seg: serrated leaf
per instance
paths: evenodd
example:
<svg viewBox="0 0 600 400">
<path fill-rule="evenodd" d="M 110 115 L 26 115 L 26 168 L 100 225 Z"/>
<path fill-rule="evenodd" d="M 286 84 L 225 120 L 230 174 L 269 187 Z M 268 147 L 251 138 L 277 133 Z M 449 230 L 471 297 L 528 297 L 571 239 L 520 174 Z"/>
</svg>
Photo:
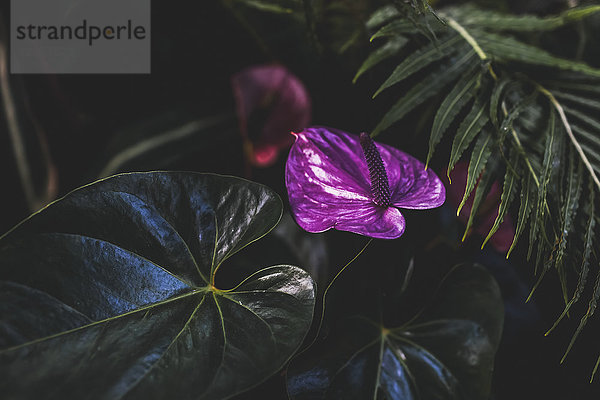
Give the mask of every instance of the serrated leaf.
<svg viewBox="0 0 600 400">
<path fill-rule="evenodd" d="M 397 101 L 385 115 L 373 131 L 372 135 L 375 136 L 385 129 L 386 129 L 406 115 L 410 111 L 443 89 L 444 86 L 455 79 L 468 67 L 469 63 L 474 61 L 476 55 L 470 50 L 461 55 L 449 65 L 444 65 L 437 69 L 428 77 L 418 83 L 405 94 L 402 98 Z"/>
<path fill-rule="evenodd" d="M 586 312 L 580 320 L 580 322 L 573 335 L 561 360 L 561 364 L 563 362 L 570 351 L 576 340 L 583 329 L 587 323 L 588 319 L 593 315 L 597 307 L 597 302 L 600 297 L 600 273 L 597 273 L 591 298 L 588 304 L 588 307 Z M 591 379 L 593 379 L 595 373 L 597 368 L 598 364 L 596 364 Z"/>
<path fill-rule="evenodd" d="M 373 95 L 373 99 L 377 96 L 384 90 L 398 83 L 414 73 L 426 67 L 430 64 L 441 59 L 451 55 L 457 52 L 463 48 L 462 44 L 463 40 L 459 35 L 447 35 L 442 39 L 430 43 L 424 47 L 414 52 L 398 65 L 392 73 Z"/>
<path fill-rule="evenodd" d="M 587 212 L 589 216 L 586 226 L 586 232 L 584 238 L 584 248 L 582 256 L 582 260 L 578 278 L 578 282 L 570 301 L 567 304 L 561 314 L 550 329 L 546 333 L 547 336 L 551 331 L 555 329 L 574 304 L 579 300 L 585 288 L 589 271 L 591 254 L 593 249 L 594 229 L 596 221 L 595 220 L 595 190 L 593 181 L 590 177 L 588 186 L 589 192 L 589 196 L 587 208 Z"/>
<path fill-rule="evenodd" d="M 440 23 L 436 16 L 432 14 L 425 14 L 427 15 L 422 15 L 417 19 L 413 17 L 409 16 L 407 18 L 395 19 L 380 28 L 376 33 L 371 36 L 370 41 L 373 41 L 378 38 L 391 37 L 398 35 L 406 35 L 418 33 L 422 33 L 432 40 L 436 39 L 430 34 L 438 32 L 443 32 L 446 28 L 446 26 Z M 420 27 L 422 23 L 425 27 Z"/>
<path fill-rule="evenodd" d="M 557 98 L 573 102 L 579 105 L 596 109 L 596 110 L 600 110 L 600 101 L 596 100 L 593 98 L 585 97 L 571 93 L 564 92 L 556 90 L 552 90 L 552 94 Z"/>
<path fill-rule="evenodd" d="M 367 29 L 372 30 L 389 21 L 395 18 L 400 17 L 398 10 L 394 5 L 388 4 L 376 10 L 369 18 L 366 23 Z"/>
<path fill-rule="evenodd" d="M 412 22 L 405 19 L 397 19 L 399 20 L 394 20 L 380 28 L 376 33 L 371 36 L 370 41 L 373 41 L 378 38 L 391 37 L 401 35 L 409 34 L 414 32 L 416 26 Z"/>
<path fill-rule="evenodd" d="M 294 400 L 321 399 L 325 400 L 400 399 L 406 400 L 429 399 L 450 399 L 467 398 L 475 400 L 488 399 L 491 387 L 491 370 L 503 323 L 503 310 L 499 288 L 485 267 L 461 265 L 454 268 L 446 277 L 433 306 L 425 312 L 419 320 L 402 327 L 384 327 L 381 323 L 361 317 L 349 318 L 336 326 L 321 345 L 293 360 L 288 370 L 287 385 L 289 397 Z M 472 302 L 473 295 L 480 301 Z"/>
<path fill-rule="evenodd" d="M 600 146 L 600 134 L 591 132 L 589 130 L 585 129 L 578 125 L 570 123 L 571 129 L 575 133 L 577 137 L 582 138 L 590 142 L 594 145 Z M 600 160 L 596 154 L 596 158 L 599 162 Z M 582 148 L 584 145 L 582 143 Z"/>
<path fill-rule="evenodd" d="M 554 80 L 549 82 L 548 87 L 559 88 L 566 90 L 579 91 L 587 93 L 600 94 L 600 84 L 594 81 L 586 82 L 578 82 L 568 81 Z"/>
<path fill-rule="evenodd" d="M 487 103 L 478 98 L 472 109 L 466 116 L 459 126 L 453 142 L 447 171 L 449 177 L 451 171 L 460 158 L 465 149 L 466 149 L 475 137 L 483 128 L 489 120 L 487 109 Z"/>
<path fill-rule="evenodd" d="M 482 48 L 494 58 L 498 60 L 511 61 L 516 61 L 534 65 L 540 65 L 579 72 L 596 77 L 600 76 L 600 69 L 594 68 L 586 64 L 557 57 L 537 47 L 519 41 L 511 37 L 479 31 L 473 33 Z"/>
<path fill-rule="evenodd" d="M 257 270 L 232 289 L 221 290 L 215 287 L 215 274 L 229 257 L 266 234 L 278 223 L 282 209 L 281 201 L 273 191 L 264 186 L 241 179 L 210 174 L 155 172 L 117 175 L 76 190 L 24 221 L 0 239 L 0 260 L 3 288 L 1 324 L 0 381 L 4 396 L 10 398 L 34 398 L 39 396 L 57 398 L 109 398 L 226 398 L 257 384 L 279 370 L 301 343 L 311 323 L 314 304 L 314 285 L 307 273 L 297 267 L 282 265 Z"/>
<path fill-rule="evenodd" d="M 486 165 L 491 153 L 491 146 L 493 142 L 491 133 L 487 130 L 483 129 L 474 147 L 469 164 L 466 184 L 465 188 L 465 192 L 457 210 L 457 215 L 459 215 L 462 208 L 465 204 Z"/>
<path fill-rule="evenodd" d="M 488 241 L 498 229 L 506 214 L 518 189 L 520 176 L 519 175 L 520 168 L 519 167 L 520 160 L 518 152 L 513 148 L 511 152 L 505 174 L 502 192 L 497 216 L 487 236 L 483 242 L 482 249 Z"/>
<path fill-rule="evenodd" d="M 301 9 L 301 2 L 292 0 L 279 1 L 251 0 L 236 0 L 236 1 L 249 7 L 260 11 L 273 13 L 278 14 L 290 14 Z"/>
<path fill-rule="evenodd" d="M 408 43 L 408 39 L 404 37 L 400 36 L 396 36 L 388 41 L 382 46 L 370 54 L 368 58 L 364 61 L 353 79 L 354 84 L 360 76 L 373 67 L 383 61 L 398 53 L 400 49 Z"/>
<path fill-rule="evenodd" d="M 505 76 L 504 76 L 497 81 L 496 82 L 490 98 L 490 117 L 492 124 L 497 128 L 499 123 L 498 120 L 498 106 L 504 89 L 507 85 L 513 81 Z"/>
<path fill-rule="evenodd" d="M 471 229 L 476 219 L 477 213 L 482 202 L 486 197 L 493 182 L 493 178 L 494 168 L 485 168 L 482 173 L 477 185 L 470 213 L 462 240 L 464 241 Z"/>
<path fill-rule="evenodd" d="M 538 94 L 538 92 L 534 90 L 531 94 L 523 98 L 520 98 L 512 108 L 508 111 L 503 120 L 499 128 L 501 135 L 505 135 L 512 129 L 514 121 L 518 118 L 520 114 L 526 110 L 530 105 L 534 104 Z"/>
<path fill-rule="evenodd" d="M 563 110 L 568 114 L 584 122 L 594 129 L 600 132 L 600 121 L 599 121 L 580 111 L 566 106 L 562 105 Z"/>
<path fill-rule="evenodd" d="M 600 6 L 595 5 L 575 8 L 571 8 L 556 16 L 543 17 L 532 15 L 516 15 L 501 13 L 489 10 L 482 9 L 470 4 L 466 4 L 448 10 L 448 12 L 455 16 L 463 26 L 484 27 L 488 30 L 495 31 L 538 32 L 542 31 L 553 30 L 572 22 L 577 21 L 600 11 Z"/>
<path fill-rule="evenodd" d="M 545 218 L 546 207 L 547 203 L 546 198 L 548 187 L 552 174 L 552 163 L 556 158 L 560 151 L 560 140 L 556 131 L 556 116 L 555 111 L 551 108 L 545 135 L 546 138 L 544 155 L 539 183 L 535 216 L 533 219 L 530 229 L 529 246 L 527 259 L 529 259 L 532 253 L 533 247 L 538 238 L 538 231 L 544 227 L 543 222 Z"/>
<path fill-rule="evenodd" d="M 531 174 L 527 173 L 527 177 L 521 180 L 520 208 L 518 214 L 517 224 L 513 241 L 507 253 L 507 258 L 509 257 L 515 246 L 520 236 L 524 229 L 536 199 L 538 189 Z"/>
<path fill-rule="evenodd" d="M 469 101 L 472 97 L 481 77 L 481 71 L 477 70 L 474 74 L 465 74 L 457 83 L 441 104 L 437 112 L 433 122 L 429 143 L 429 148 L 426 165 L 428 165 L 434 152 L 435 147 L 440 141 L 443 135 L 456 116 L 460 111 Z"/>
<path fill-rule="evenodd" d="M 565 304 L 568 304 L 568 298 L 566 278 L 564 270 L 564 259 L 567 247 L 569 233 L 571 232 L 573 221 L 576 215 L 583 182 L 582 171 L 583 169 L 581 160 L 575 154 L 575 150 L 571 146 L 569 154 L 569 171 L 566 182 L 567 186 L 566 191 L 563 192 L 564 197 L 561 206 L 561 217 L 562 221 L 560 233 L 555 253 L 555 260 L 554 264 L 559 272 L 559 277 L 563 293 Z"/>
</svg>

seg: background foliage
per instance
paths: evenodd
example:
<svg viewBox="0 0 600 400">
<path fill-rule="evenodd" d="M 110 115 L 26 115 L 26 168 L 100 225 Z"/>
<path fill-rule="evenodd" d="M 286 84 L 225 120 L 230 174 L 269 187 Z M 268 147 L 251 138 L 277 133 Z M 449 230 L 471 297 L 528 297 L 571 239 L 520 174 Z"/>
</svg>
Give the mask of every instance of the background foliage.
<svg viewBox="0 0 600 400">
<path fill-rule="evenodd" d="M 454 263 L 477 261 L 486 266 L 500 284 L 506 312 L 504 333 L 500 342 L 492 388 L 495 398 L 596 398 L 600 390 L 586 382 L 600 353 L 597 341 L 598 322 L 592 318 L 600 293 L 597 220 L 600 161 L 600 54 L 597 50 L 600 33 L 600 13 L 595 2 L 539 1 L 430 1 L 417 1 L 223 0 L 198 4 L 153 2 L 153 74 L 146 76 L 16 76 L 0 75 L 1 91 L 12 94 L 12 110 L 4 100 L 0 146 L 4 193 L 0 219 L 0 232 L 6 231 L 41 205 L 101 176 L 123 171 L 160 169 L 206 171 L 244 176 L 271 186 L 285 199 L 283 181 L 284 156 L 272 168 L 247 170 L 230 87 L 230 76 L 250 65 L 276 61 L 288 67 L 305 83 L 313 101 L 313 122 L 357 133 L 365 131 L 424 160 L 441 175 L 461 161 L 470 163 L 464 204 L 471 193 L 474 202 L 466 228 L 455 220 L 456 209 L 450 205 L 428 216 L 407 214 L 408 230 L 399 243 L 373 245 L 370 256 L 358 259 L 340 285 L 361 284 L 368 270 L 375 286 L 391 280 L 382 260 L 393 259 L 397 274 L 404 275 L 414 257 L 415 276 L 410 282 L 417 289 L 435 286 Z M 517 234 L 508 261 L 488 245 L 479 250 L 486 238 L 462 234 L 478 225 L 478 210 L 495 180 L 502 186 L 498 224 L 507 214 L 515 217 Z M 301 240 L 322 241 L 306 247 L 324 249 L 321 258 L 305 250 L 290 251 L 297 265 L 310 265 L 314 277 L 321 276 L 320 287 L 349 259 L 364 243 L 358 238 L 335 232 L 316 240 L 295 232 Z M 156 136 L 177 132 L 184 126 L 188 133 L 164 146 L 121 161 L 120 154 Z M 238 398 L 285 394 L 284 377 L 276 375 L 254 391 Z M 18 131 L 26 150 L 22 156 L 12 151 L 11 110 L 16 111 Z M 331 314 L 338 315 L 349 294 L 332 295 Z M 559 360 L 582 326 L 586 325 L 562 366 Z M 383 302 L 396 295 L 392 287 L 381 291 Z M 548 337 L 542 337 L 561 316 L 563 320 Z M 262 250 L 254 250 L 248 257 L 264 258 Z M 5 28 L 1 61 L 6 64 Z M 20 164 L 28 164 L 29 176 L 24 178 Z M 8 25 L 8 9 L 2 9 L 4 27 Z M 376 309 L 359 301 L 357 307 Z M 535 292 L 528 303 L 524 301 L 535 287 Z"/>
</svg>

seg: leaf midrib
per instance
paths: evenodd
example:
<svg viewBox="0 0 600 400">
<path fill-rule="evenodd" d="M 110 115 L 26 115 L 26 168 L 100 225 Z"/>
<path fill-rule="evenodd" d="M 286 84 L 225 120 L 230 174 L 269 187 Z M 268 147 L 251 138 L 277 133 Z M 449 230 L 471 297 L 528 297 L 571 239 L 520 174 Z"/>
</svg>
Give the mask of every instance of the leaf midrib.
<svg viewBox="0 0 600 400">
<path fill-rule="evenodd" d="M 7 353 L 21 348 L 66 335 L 85 329 L 102 324 L 144 311 L 148 311 L 152 309 L 169 303 L 187 298 L 194 295 L 207 292 L 208 288 L 202 287 L 204 288 L 194 288 L 190 291 L 183 294 L 174 296 L 167 299 L 120 314 L 107 318 L 89 323 L 78 327 L 40 338 L 15 346 L 0 350 L 0 354 Z"/>
</svg>

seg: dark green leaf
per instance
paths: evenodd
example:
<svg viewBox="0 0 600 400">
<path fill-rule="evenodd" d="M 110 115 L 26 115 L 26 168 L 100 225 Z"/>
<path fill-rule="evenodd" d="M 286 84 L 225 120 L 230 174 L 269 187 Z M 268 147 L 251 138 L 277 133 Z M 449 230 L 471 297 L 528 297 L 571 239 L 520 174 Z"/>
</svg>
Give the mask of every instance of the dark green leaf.
<svg viewBox="0 0 600 400">
<path fill-rule="evenodd" d="M 574 133 L 577 137 L 582 138 L 588 141 L 593 145 L 600 146 L 600 135 L 589 131 L 589 130 L 585 129 L 578 125 L 570 123 L 571 128 Z M 599 162 L 600 160 L 597 156 L 596 158 Z"/>
<path fill-rule="evenodd" d="M 312 355 L 308 352 L 293 360 L 288 371 L 288 393 L 293 400 L 316 399 L 401 399 L 405 400 L 462 399 L 482 400 L 489 398 L 494 357 L 502 329 L 503 319 L 503 308 L 499 288 L 488 272 L 482 267 L 462 265 L 454 268 L 446 278 L 432 307 L 424 313 L 420 319 L 405 326 L 387 328 L 363 318 L 353 318 L 338 326 Z"/>
<path fill-rule="evenodd" d="M 498 81 L 497 81 L 494 87 L 492 94 L 490 98 L 490 118 L 494 126 L 498 128 L 498 107 L 503 91 L 507 85 L 512 82 L 510 78 L 503 77 Z"/>
<path fill-rule="evenodd" d="M 571 93 L 564 92 L 556 90 L 552 90 L 552 94 L 557 98 L 573 102 L 579 105 L 586 107 L 594 108 L 596 110 L 600 110 L 600 101 L 596 100 L 593 98 L 585 97 Z"/>
<path fill-rule="evenodd" d="M 431 14 L 427 14 L 418 18 L 411 17 L 393 20 L 382 27 L 374 34 L 370 37 L 370 42 L 378 38 L 389 37 L 412 34 L 419 32 L 424 34 L 432 40 L 434 40 L 430 33 L 440 32 L 446 30 L 445 25 L 441 24 L 435 16 Z"/>
<path fill-rule="evenodd" d="M 580 20 L 599 11 L 600 11 L 600 6 L 590 6 L 575 8 L 571 8 L 556 16 L 541 17 L 533 15 L 519 15 L 505 14 L 478 8 L 470 4 L 466 4 L 452 9 L 448 11 L 458 19 L 463 26 L 484 27 L 489 30 L 497 31 L 536 32 L 548 30 L 553 30 L 572 22 Z"/>
<path fill-rule="evenodd" d="M 576 340 L 583 329 L 587 323 L 588 319 L 593 316 L 597 307 L 597 302 L 600 297 L 600 273 L 597 273 L 590 301 L 589 301 L 587 310 L 581 319 L 579 324 L 575 331 L 563 356 L 560 362 L 563 362 L 570 351 Z M 593 378 L 598 366 L 596 363 L 591 380 Z"/>
<path fill-rule="evenodd" d="M 439 108 L 434 119 L 429 142 L 429 148 L 427 160 L 428 165 L 434 152 L 435 147 L 440 141 L 443 135 L 460 110 L 467 104 L 472 97 L 481 77 L 481 71 L 477 70 L 474 74 L 469 75 L 467 74 L 461 79 L 457 83 L 450 93 L 446 97 Z"/>
<path fill-rule="evenodd" d="M 551 109 L 545 135 L 545 148 L 541 174 L 540 175 L 535 216 L 533 217 L 530 229 L 528 259 L 532 255 L 533 246 L 537 240 L 540 229 L 544 229 L 544 222 L 546 215 L 547 200 L 546 199 L 549 183 L 551 179 L 553 170 L 552 169 L 553 162 L 560 156 L 562 137 L 556 131 L 556 115 L 553 109 Z"/>
<path fill-rule="evenodd" d="M 526 224 L 534 204 L 536 200 L 536 196 L 538 191 L 535 181 L 530 173 L 527 173 L 527 176 L 521 180 L 520 206 L 519 210 L 515 235 L 512 243 L 507 253 L 507 258 L 509 257 L 515 246 L 521 234 L 524 230 Z"/>
<path fill-rule="evenodd" d="M 470 213 L 462 240 L 464 241 L 471 229 L 476 219 L 477 213 L 482 202 L 485 197 L 486 197 L 493 182 L 493 178 L 494 168 L 485 168 L 482 173 L 479 181 L 476 188 Z"/>
<path fill-rule="evenodd" d="M 514 105 L 507 113 L 501 123 L 499 129 L 501 135 L 505 135 L 512 129 L 514 121 L 519 117 L 519 115 L 523 112 L 534 103 L 536 98 L 539 92 L 535 91 L 529 95 L 523 98 L 520 98 Z"/>
<path fill-rule="evenodd" d="M 581 267 L 579 271 L 578 282 L 572 297 L 557 320 L 546 334 L 547 335 L 555 328 L 569 311 L 574 304 L 579 300 L 585 288 L 589 271 L 591 254 L 593 249 L 594 229 L 596 221 L 595 220 L 595 193 L 593 180 L 590 177 L 588 186 L 589 190 L 589 196 L 587 210 L 589 217 L 586 226 L 586 231 L 584 239 L 584 250 L 582 256 L 582 260 Z"/>
<path fill-rule="evenodd" d="M 596 94 L 600 94 L 600 85 L 596 82 L 581 82 L 563 81 L 557 80 L 550 82 L 550 86 L 564 89 L 569 90 L 573 90 Z"/>
<path fill-rule="evenodd" d="M 562 105 L 562 107 L 566 114 L 567 114 L 582 121 L 592 127 L 596 131 L 600 132 L 600 121 L 597 120 L 591 117 L 587 114 L 575 109 Z"/>
<path fill-rule="evenodd" d="M 208 174 L 155 172 L 118 175 L 78 189 L 26 220 L 0 239 L 0 262 L 3 282 L 1 314 L 2 349 L 0 353 L 0 378 L 4 396 L 11 398 L 32 398 L 43 394 L 45 398 L 141 398 L 226 398 L 257 384 L 279 370 L 301 343 L 311 322 L 314 303 L 314 285 L 307 273 L 297 267 L 282 265 L 260 269 L 234 288 L 225 290 L 215 287 L 215 275 L 227 258 L 267 233 L 277 224 L 281 214 L 281 202 L 275 193 L 266 187 L 241 179 Z"/>
<path fill-rule="evenodd" d="M 517 191 L 520 175 L 520 169 L 519 165 L 520 161 L 518 152 L 513 148 L 510 155 L 509 162 L 506 169 L 500 203 L 497 216 L 489 232 L 482 245 L 482 248 L 496 231 L 497 231 L 504 218 Z"/>
<path fill-rule="evenodd" d="M 459 126 L 453 141 L 447 173 L 450 177 L 450 172 L 458 161 L 464 151 L 469 145 L 475 137 L 483 128 L 487 123 L 489 119 L 487 111 L 487 103 L 482 99 L 478 99 L 471 110 L 466 116 Z"/>
<path fill-rule="evenodd" d="M 373 131 L 373 136 L 375 136 L 399 120 L 413 109 L 443 89 L 445 85 L 451 82 L 459 76 L 475 58 L 475 54 L 470 50 L 468 50 L 452 61 L 450 65 L 444 65 L 437 69 L 428 77 L 422 80 L 406 93 L 402 98 L 397 101 L 385 115 Z"/>
<path fill-rule="evenodd" d="M 372 30 L 400 16 L 397 8 L 393 5 L 389 4 L 378 9 L 370 16 L 366 23 L 367 29 Z"/>
<path fill-rule="evenodd" d="M 265 12 L 269 12 L 277 14 L 290 14 L 296 11 L 302 10 L 302 5 L 301 1 L 297 0 L 279 0 L 275 1 L 259 0 L 234 0 L 246 6 Z"/>
<path fill-rule="evenodd" d="M 482 172 L 486 165 L 491 153 L 491 146 L 493 142 L 491 133 L 487 130 L 483 129 L 474 147 L 469 164 L 467 178 L 464 195 L 457 209 L 457 216 L 465 204 Z"/>
<path fill-rule="evenodd" d="M 523 62 L 528 64 L 539 65 L 575 71 L 594 76 L 600 76 L 600 69 L 594 68 L 586 64 L 557 57 L 537 47 L 519 41 L 511 37 L 501 35 L 478 31 L 475 35 L 482 48 L 494 58 L 498 60 Z"/>
<path fill-rule="evenodd" d="M 396 84 L 416 72 L 424 68 L 434 62 L 451 55 L 462 49 L 462 45 L 463 39 L 458 35 L 447 35 L 442 39 L 431 43 L 413 53 L 401 62 L 387 79 L 379 88 L 372 97 L 375 97 L 384 90 Z"/>
<path fill-rule="evenodd" d="M 175 110 L 153 117 L 149 120 L 116 132 L 102 163 L 102 167 L 97 177 L 102 178 L 121 172 L 149 170 L 153 168 L 168 169 L 181 158 L 192 155 L 201 158 L 215 151 L 217 146 L 223 146 L 235 137 L 239 137 L 239 130 L 238 123 L 234 115 L 227 114 L 208 118 L 199 118 L 194 114 L 180 110 Z"/>
<path fill-rule="evenodd" d="M 353 82 L 356 82 L 359 77 L 374 66 L 397 53 L 409 40 L 404 37 L 398 36 L 391 39 L 382 46 L 369 55 L 369 56 L 364 62 L 361 66 L 353 79 Z"/>
<path fill-rule="evenodd" d="M 566 280 L 564 268 L 564 260 L 568 239 L 568 235 L 572 228 L 572 226 L 577 210 L 582 187 L 583 185 L 582 163 L 579 157 L 575 155 L 575 149 L 570 146 L 569 159 L 569 172 L 567 176 L 567 187 L 562 200 L 561 209 L 561 218 L 562 220 L 559 238 L 556 247 L 554 264 L 558 271 L 564 298 L 567 305 L 568 303 L 568 297 Z"/>
<path fill-rule="evenodd" d="M 415 28 L 414 23 L 404 19 L 399 19 L 391 22 L 385 25 L 381 28 L 374 34 L 371 36 L 370 41 L 373 41 L 378 38 L 386 37 L 390 37 L 407 34 L 412 32 Z"/>
</svg>

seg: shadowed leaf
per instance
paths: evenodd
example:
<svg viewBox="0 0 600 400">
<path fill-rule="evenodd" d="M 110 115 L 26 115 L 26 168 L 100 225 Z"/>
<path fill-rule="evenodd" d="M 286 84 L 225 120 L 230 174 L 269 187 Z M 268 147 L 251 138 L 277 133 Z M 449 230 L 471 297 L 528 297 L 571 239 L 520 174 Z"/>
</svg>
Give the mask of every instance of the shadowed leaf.
<svg viewBox="0 0 600 400">
<path fill-rule="evenodd" d="M 4 396 L 11 398 L 31 398 L 44 394 L 45 398 L 88 398 L 90 393 L 99 398 L 226 398 L 257 384 L 277 371 L 299 346 L 311 322 L 314 303 L 314 285 L 307 273 L 297 267 L 281 265 L 256 270 L 233 289 L 222 290 L 215 287 L 215 274 L 229 257 L 270 231 L 278 223 L 282 208 L 279 197 L 267 187 L 237 178 L 206 174 L 154 172 L 118 175 L 78 189 L 26 220 L 0 239 L 0 261 L 3 284 L 0 320 L 3 347 L 0 351 L 0 378 Z M 40 324 L 44 319 L 52 320 L 52 324 Z"/>
</svg>

